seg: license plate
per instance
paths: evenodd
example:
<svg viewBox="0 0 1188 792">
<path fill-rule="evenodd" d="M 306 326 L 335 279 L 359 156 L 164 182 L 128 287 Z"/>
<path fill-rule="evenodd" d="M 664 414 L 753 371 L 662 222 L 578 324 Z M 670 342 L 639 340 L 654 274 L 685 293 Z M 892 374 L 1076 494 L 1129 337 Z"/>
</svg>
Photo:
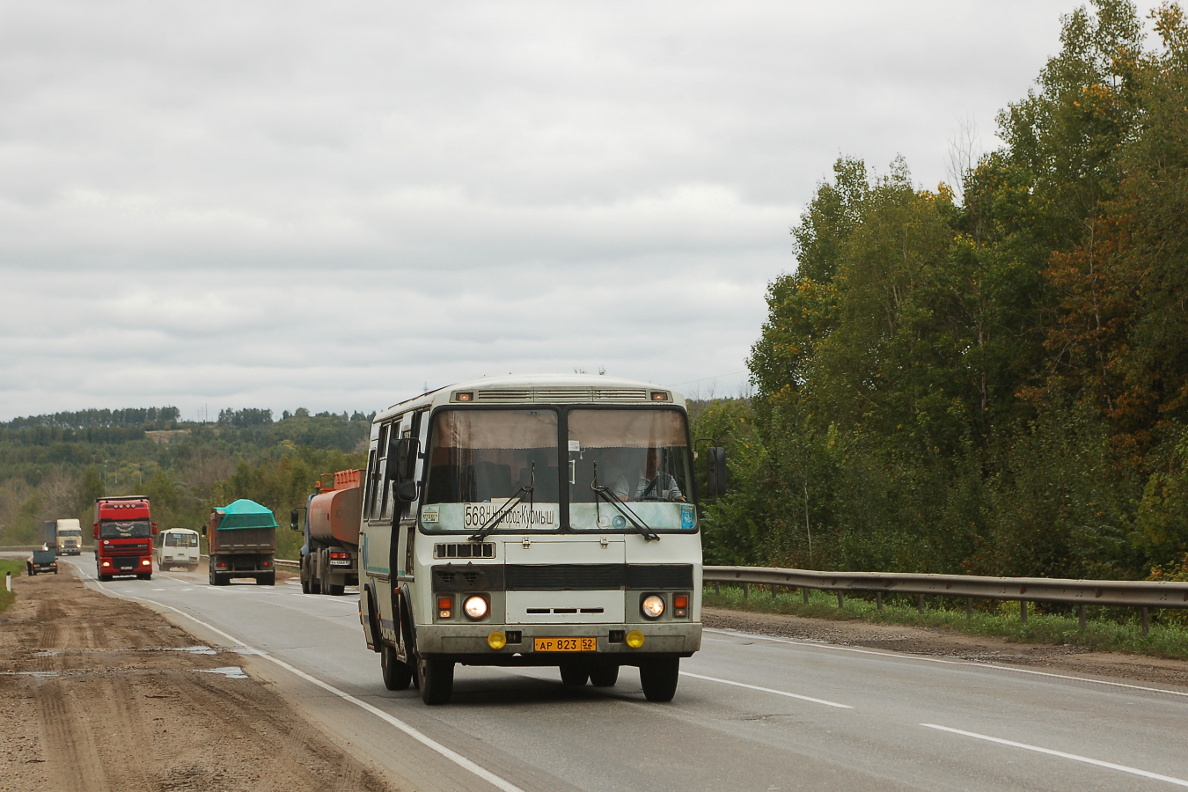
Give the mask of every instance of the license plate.
<svg viewBox="0 0 1188 792">
<path fill-rule="evenodd" d="M 534 638 L 534 650 L 540 652 L 592 652 L 597 651 L 597 639 L 592 637 L 577 637 L 573 638 Z"/>
</svg>

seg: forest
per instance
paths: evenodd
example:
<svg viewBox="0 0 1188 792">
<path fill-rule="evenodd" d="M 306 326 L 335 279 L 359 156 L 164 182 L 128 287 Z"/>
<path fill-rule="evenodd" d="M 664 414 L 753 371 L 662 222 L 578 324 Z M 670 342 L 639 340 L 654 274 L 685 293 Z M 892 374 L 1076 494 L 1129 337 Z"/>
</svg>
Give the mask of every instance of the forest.
<svg viewBox="0 0 1188 792">
<path fill-rule="evenodd" d="M 927 191 L 914 186 L 905 161 L 878 175 L 860 159 L 841 157 L 791 230 L 797 268 L 769 283 L 767 319 L 749 357 L 753 398 L 717 402 L 701 417 L 699 430 L 730 448 L 733 494 L 707 510 L 707 560 L 806 568 L 1088 578 L 1185 578 L 1188 531 L 1188 32 L 1180 6 L 1166 3 L 1150 19 L 1157 43 L 1149 47 L 1135 7 L 1125 0 L 1097 0 L 1063 18 L 1059 52 L 1041 70 L 1032 91 L 997 115 L 999 148 L 968 161 L 954 184 Z"/>
<path fill-rule="evenodd" d="M 1116 579 L 1188 579 L 1188 53 L 1188 27 L 1179 4 L 1165 3 L 1144 21 L 1129 0 L 1095 0 L 1063 18 L 1059 47 L 1025 95 L 997 115 L 999 148 L 979 156 L 959 147 L 953 182 L 928 190 L 914 184 L 907 162 L 895 161 L 881 174 L 854 156 L 839 158 L 790 231 L 797 267 L 768 284 L 766 320 L 747 360 L 753 392 L 696 405 L 693 438 L 710 438 L 729 449 L 730 493 L 701 507 L 706 562 L 819 569 Z M 42 519 L 77 515 L 88 525 L 95 495 L 141 493 L 152 496 L 161 526 L 197 527 L 212 507 L 245 496 L 272 507 L 282 522 L 322 473 L 361 465 L 370 416 L 224 410 L 214 424 L 183 423 L 168 409 L 96 411 L 19 419 L 0 425 L 0 545 L 33 539 Z"/>
<path fill-rule="evenodd" d="M 274 509 L 280 524 L 287 525 L 289 510 L 302 505 L 323 473 L 362 466 L 372 415 L 321 413 L 314 415 L 301 408 L 274 421 L 271 410 L 254 408 L 221 411 L 215 423 L 180 422 L 176 407 L 141 410 L 93 410 L 16 419 L 0 425 L 0 545 L 19 545 L 40 542 L 42 521 L 77 516 L 85 527 L 92 523 L 96 496 L 142 494 L 151 497 L 155 519 L 161 528 L 183 527 L 196 529 L 207 520 L 212 507 L 223 506 L 243 496 Z M 278 533 L 279 550 L 284 557 L 294 558 L 300 535 L 285 530 Z"/>
</svg>

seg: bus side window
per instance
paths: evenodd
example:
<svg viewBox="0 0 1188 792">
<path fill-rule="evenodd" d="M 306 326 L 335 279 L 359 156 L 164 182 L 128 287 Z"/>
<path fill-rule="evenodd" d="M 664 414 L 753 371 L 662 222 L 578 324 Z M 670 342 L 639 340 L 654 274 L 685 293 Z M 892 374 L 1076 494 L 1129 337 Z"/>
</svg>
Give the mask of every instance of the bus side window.
<svg viewBox="0 0 1188 792">
<path fill-rule="evenodd" d="M 376 453 L 376 449 L 371 449 L 369 453 L 366 469 L 365 494 L 365 503 L 363 511 L 366 518 L 370 518 L 374 517 L 377 486 Z"/>
</svg>

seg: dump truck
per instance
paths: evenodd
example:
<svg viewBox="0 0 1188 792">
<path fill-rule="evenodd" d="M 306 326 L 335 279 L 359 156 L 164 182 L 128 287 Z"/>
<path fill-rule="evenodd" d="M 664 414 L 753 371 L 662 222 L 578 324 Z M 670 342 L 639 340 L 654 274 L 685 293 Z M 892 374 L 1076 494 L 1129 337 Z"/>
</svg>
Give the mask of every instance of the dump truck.
<svg viewBox="0 0 1188 792">
<path fill-rule="evenodd" d="M 212 509 L 208 526 L 203 526 L 200 532 L 207 536 L 209 548 L 209 581 L 211 585 L 226 585 L 234 578 L 253 578 L 259 585 L 275 585 L 276 520 L 270 509 L 248 499 L 239 499 L 224 507 Z"/>
<path fill-rule="evenodd" d="M 354 469 L 324 475 L 309 498 L 305 512 L 304 529 L 305 542 L 301 550 L 300 576 L 303 593 L 342 595 L 346 586 L 358 586 L 358 551 L 362 495 L 362 470 Z M 301 530 L 299 509 L 290 513 L 290 529 Z"/>
<path fill-rule="evenodd" d="M 133 575 L 146 580 L 151 579 L 152 572 L 153 538 L 158 532 L 157 524 L 151 518 L 150 498 L 141 495 L 102 497 L 96 499 L 93 532 L 96 541 L 95 550 L 97 574 L 100 581 L 110 580 L 114 575 Z"/>
</svg>

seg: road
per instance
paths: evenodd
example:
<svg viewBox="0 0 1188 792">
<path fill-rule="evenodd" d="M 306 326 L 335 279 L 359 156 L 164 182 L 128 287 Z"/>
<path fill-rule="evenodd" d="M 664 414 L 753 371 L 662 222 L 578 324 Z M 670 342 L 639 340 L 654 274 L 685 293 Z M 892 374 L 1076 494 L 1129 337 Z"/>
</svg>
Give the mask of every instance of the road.
<svg viewBox="0 0 1188 792">
<path fill-rule="evenodd" d="M 417 789 L 617 792 L 621 790 L 974 790 L 1036 789 L 1080 792 L 1188 788 L 1188 755 L 1182 740 L 1188 719 L 1188 688 L 1102 681 L 1068 675 L 708 629 L 702 652 L 683 662 L 680 686 L 672 704 L 646 703 L 634 669 L 626 669 L 613 689 L 565 688 L 554 669 L 457 668 L 453 700 L 444 707 L 425 707 L 416 691 L 388 693 L 380 678 L 378 656 L 364 647 L 355 598 L 302 595 L 297 584 L 208 586 L 203 572 L 156 573 L 151 581 L 119 580 L 99 585 L 85 559 L 77 567 L 91 586 L 150 605 L 202 640 L 241 651 L 247 673 L 272 684 L 307 719 Z"/>
</svg>

